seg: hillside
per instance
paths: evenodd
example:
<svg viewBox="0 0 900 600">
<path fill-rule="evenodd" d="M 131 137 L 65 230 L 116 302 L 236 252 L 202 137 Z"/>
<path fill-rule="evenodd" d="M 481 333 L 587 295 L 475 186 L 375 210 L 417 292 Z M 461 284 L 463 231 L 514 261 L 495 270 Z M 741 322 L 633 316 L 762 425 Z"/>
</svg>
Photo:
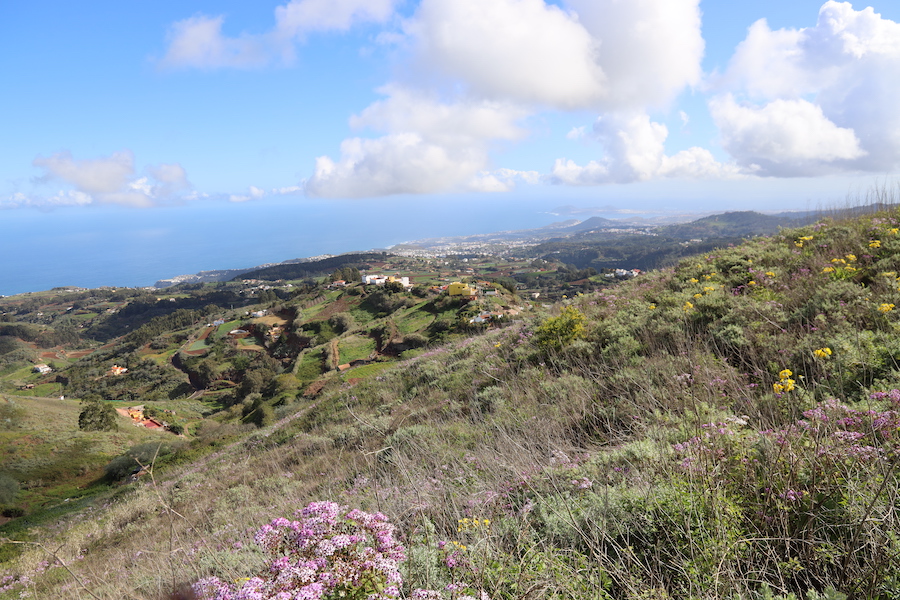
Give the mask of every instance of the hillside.
<svg viewBox="0 0 900 600">
<path fill-rule="evenodd" d="M 253 534 L 276 517 L 289 517 L 312 501 L 328 501 L 384 515 L 405 547 L 400 594 L 436 598 L 733 598 L 737 597 L 888 598 L 900 594 L 900 527 L 896 512 L 900 386 L 900 210 L 840 221 L 828 220 L 683 259 L 677 265 L 595 291 L 565 294 L 550 310 L 536 304 L 494 327 L 466 330 L 467 319 L 445 298 L 400 291 L 356 294 L 310 288 L 294 298 L 266 300 L 272 322 L 250 333 L 262 350 L 240 371 L 238 346 L 216 336 L 227 327 L 187 324 L 138 337 L 138 331 L 99 353 L 93 370 L 130 352 L 162 365 L 177 352 L 204 351 L 187 384 L 203 384 L 209 402 L 230 395 L 238 401 L 191 429 L 191 436 L 157 463 L 140 483 L 111 487 L 71 510 L 28 524 L 21 517 L 0 528 L 0 533 L 29 543 L 21 553 L 7 543 L 0 598 L 159 598 L 200 577 L 219 577 L 218 588 L 244 588 L 232 598 L 252 598 L 251 587 L 274 589 L 284 566 L 269 568 Z M 371 376 L 351 377 L 331 368 L 303 378 L 304 357 L 336 348 L 361 357 L 414 333 L 426 338 L 423 350 L 398 350 Z M 147 362 L 143 364 L 142 387 L 106 385 L 112 395 L 135 389 L 140 396 L 170 397 L 183 381 L 163 384 Z M 369 571 L 371 578 L 340 589 L 351 597 L 393 597 L 380 571 Z M 73 365 L 69 385 L 89 387 L 88 362 Z M 452 315 L 465 327 L 432 336 L 433 324 Z M 332 316 L 351 314 L 354 326 L 338 334 Z M 292 355 L 287 349 L 302 336 L 316 343 Z M 276 325 L 288 334 L 274 342 L 265 338 Z M 497 302 L 524 307 L 508 290 Z M 330 507 L 314 504 L 307 517 Z"/>
</svg>

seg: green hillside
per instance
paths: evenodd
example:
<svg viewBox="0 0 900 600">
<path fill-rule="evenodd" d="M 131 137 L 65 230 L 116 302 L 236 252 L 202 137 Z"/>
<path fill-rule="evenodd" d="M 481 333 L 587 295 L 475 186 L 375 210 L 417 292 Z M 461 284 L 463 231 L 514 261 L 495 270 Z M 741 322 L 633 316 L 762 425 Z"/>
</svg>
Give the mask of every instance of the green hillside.
<svg viewBox="0 0 900 600">
<path fill-rule="evenodd" d="M 308 525 L 326 537 L 325 521 L 306 521 L 332 505 L 317 505 L 295 517 L 311 501 L 328 501 L 385 517 L 357 514 L 341 522 L 345 533 L 375 521 L 405 546 L 396 581 L 353 558 L 366 551 L 345 538 L 330 538 L 313 566 L 344 582 L 330 598 L 394 597 L 391 580 L 402 597 L 522 599 L 527 598 L 890 598 L 900 595 L 900 524 L 897 517 L 900 411 L 900 211 L 894 210 L 843 221 L 827 220 L 684 259 L 672 268 L 651 272 L 596 292 L 570 294 L 546 311 L 510 293 L 472 303 L 421 290 L 314 290 L 266 302 L 267 316 L 251 317 L 218 309 L 207 316 L 238 320 L 255 349 L 245 351 L 221 326 L 207 327 L 207 319 L 156 334 L 138 347 L 133 337 L 68 366 L 69 385 L 93 394 L 104 380 L 108 402 L 132 392 L 159 402 L 199 402 L 185 440 L 138 482 L 109 490 L 65 513 L 24 528 L 18 518 L 0 528 L 0 533 L 30 544 L 4 547 L 6 579 L 0 574 L 0 598 L 160 598 L 199 578 L 217 577 L 220 598 L 273 598 L 286 564 L 270 565 L 253 534 L 276 517 L 296 518 L 298 532 Z M 180 367 L 169 381 L 141 359 L 171 350 Z M 486 310 L 515 307 L 523 310 L 488 327 L 474 327 L 470 319 Z M 98 378 L 127 349 L 130 371 L 121 379 Z M 295 548 L 305 534 L 288 538 L 275 550 L 313 559 Z M 366 363 L 341 371 L 342 355 Z M 190 350 L 206 330 L 205 348 Z"/>
</svg>

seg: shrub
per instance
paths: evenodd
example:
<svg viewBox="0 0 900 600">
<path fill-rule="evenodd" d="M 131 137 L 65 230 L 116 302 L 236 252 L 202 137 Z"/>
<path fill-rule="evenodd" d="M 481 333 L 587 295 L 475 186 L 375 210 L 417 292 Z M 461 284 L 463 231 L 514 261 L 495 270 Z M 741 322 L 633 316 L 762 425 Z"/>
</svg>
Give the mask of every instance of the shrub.
<svg viewBox="0 0 900 600">
<path fill-rule="evenodd" d="M 573 306 L 567 306 L 562 308 L 558 316 L 549 318 L 536 329 L 534 338 L 537 344 L 543 348 L 558 350 L 571 342 L 584 336 L 585 332 L 585 315 Z"/>
<path fill-rule="evenodd" d="M 259 575 L 235 584 L 224 582 L 216 577 L 201 579 L 193 587 L 200 600 L 230 599 L 235 600 L 253 599 L 264 600 L 286 598 L 320 599 L 325 598 L 345 598 L 349 600 L 391 600 L 400 596 L 401 576 L 399 566 L 406 559 L 404 547 L 394 538 L 394 527 L 382 513 L 370 514 L 357 509 L 351 510 L 332 502 L 313 502 L 298 513 L 299 521 L 279 518 L 264 526 L 256 533 L 255 540 L 273 560 Z"/>
<path fill-rule="evenodd" d="M 16 480 L 4 474 L 0 474 L 0 504 L 9 504 L 13 502 L 18 494 L 19 490 L 19 486 Z"/>
</svg>

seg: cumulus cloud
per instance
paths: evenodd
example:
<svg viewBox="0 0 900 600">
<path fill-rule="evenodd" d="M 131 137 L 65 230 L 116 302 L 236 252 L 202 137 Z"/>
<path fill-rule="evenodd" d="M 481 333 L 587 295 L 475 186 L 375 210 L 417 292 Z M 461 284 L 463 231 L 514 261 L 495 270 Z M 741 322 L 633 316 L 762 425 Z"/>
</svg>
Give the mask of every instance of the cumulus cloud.
<svg viewBox="0 0 900 600">
<path fill-rule="evenodd" d="M 771 30 L 764 20 L 755 23 L 737 49 L 725 73 L 715 82 L 722 92 L 710 101 L 710 110 L 721 131 L 723 146 L 745 167 L 757 166 L 759 174 L 779 176 L 806 175 L 840 171 L 888 172 L 900 168 L 900 111 L 895 110 L 900 93 L 900 79 L 890 75 L 900 71 L 900 24 L 883 18 L 870 7 L 856 12 L 850 3 L 827 1 L 820 9 L 816 25 L 810 28 Z"/>
<path fill-rule="evenodd" d="M 699 82 L 703 46 L 698 0 L 572 0 L 566 9 L 540 0 L 422 0 L 413 16 L 403 23 L 401 47 L 408 52 L 410 69 L 403 80 L 383 89 L 389 98 L 375 103 L 351 119 L 351 126 L 386 132 L 383 137 L 372 139 L 357 137 L 343 141 L 340 158 L 320 157 L 304 188 L 309 195 L 356 197 L 455 190 L 505 191 L 522 182 L 535 183 L 537 178 L 489 168 L 492 143 L 524 138 L 522 124 L 527 117 L 543 110 L 579 110 L 583 109 L 643 111 L 647 106 L 664 106 L 686 87 Z M 652 150 L 648 158 L 632 155 L 605 165 L 615 178 L 637 180 L 649 172 L 659 172 L 664 158 L 661 150 Z M 434 89 L 445 90 L 444 101 L 435 101 Z M 630 144 L 632 152 L 644 147 L 644 140 Z M 582 133 L 573 129 L 570 139 Z"/>
<path fill-rule="evenodd" d="M 701 75 L 700 63 L 704 46 L 700 30 L 699 0 L 570 0 L 571 11 L 536 0 L 423 0 L 416 15 L 404 27 L 423 72 L 437 71 L 464 84 L 472 94 L 483 97 L 561 109 L 599 108 L 605 109 L 666 104 L 686 86 L 697 83 Z"/>
<path fill-rule="evenodd" d="M 427 193 L 448 190 L 498 188 L 498 184 L 479 175 L 487 168 L 489 144 L 494 140 L 513 140 L 521 138 L 525 133 L 515 122 L 527 112 L 519 108 L 501 103 L 486 101 L 463 101 L 444 103 L 433 97 L 399 87 L 384 88 L 389 97 L 375 103 L 350 120 L 355 128 L 368 128 L 388 132 L 384 136 L 372 139 L 355 137 L 342 142 L 340 159 L 336 161 L 326 156 L 317 158 L 314 175 L 305 182 L 305 192 L 312 196 L 335 197 L 361 197 L 408 193 Z M 513 181 L 507 177 L 506 186 Z"/>
<path fill-rule="evenodd" d="M 74 188 L 63 190 L 51 196 L 29 197 L 27 202 L 13 200 L 11 204 L 52 205 L 116 204 L 139 207 L 144 207 L 172 200 L 177 192 L 190 188 L 184 168 L 177 164 L 163 164 L 146 168 L 147 175 L 136 177 L 133 154 L 127 149 L 102 158 L 90 159 L 76 159 L 67 151 L 54 154 L 49 157 L 40 156 L 33 160 L 33 165 L 42 169 L 45 173 L 35 181 L 42 183 L 59 181 Z"/>
<path fill-rule="evenodd" d="M 835 164 L 841 164 L 867 155 L 852 129 L 838 127 L 824 115 L 822 108 L 806 100 L 775 100 L 761 107 L 738 105 L 730 94 L 710 101 L 711 113 L 721 133 L 724 148 L 742 165 L 762 175 L 816 175 L 832 169 Z"/>
<path fill-rule="evenodd" d="M 405 30 L 413 43 L 417 61 L 423 71 L 435 70 L 468 86 L 473 94 L 488 98 L 539 104 L 564 108 L 577 108 L 596 105 L 608 92 L 606 77 L 595 59 L 599 44 L 579 22 L 576 15 L 538 0 L 423 0 L 414 18 L 407 23 Z"/>
<path fill-rule="evenodd" d="M 599 118 L 594 125 L 593 136 L 604 148 L 604 158 L 590 162 L 583 166 L 566 159 L 558 159 L 554 165 L 551 178 L 553 182 L 574 185 L 596 185 L 612 183 L 630 183 L 662 177 L 719 178 L 738 176 L 737 166 L 719 163 L 708 150 L 696 147 L 681 151 L 671 156 L 666 155 L 664 144 L 669 132 L 665 125 L 651 121 L 648 115 L 642 112 L 624 113 L 615 113 Z"/>
<path fill-rule="evenodd" d="M 579 21 L 599 45 L 594 59 L 608 80 L 608 91 L 600 108 L 606 110 L 631 110 L 667 106 L 685 87 L 699 84 L 702 76 L 701 62 L 705 46 L 701 31 L 701 13 L 698 0 L 569 0 L 568 4 L 577 12 Z"/>
<path fill-rule="evenodd" d="M 174 23 L 168 31 L 166 51 L 159 64 L 165 68 L 194 68 L 207 69 L 230 68 L 257 68 L 278 60 L 290 62 L 294 55 L 294 46 L 298 39 L 312 31 L 347 30 L 355 23 L 370 22 L 383 22 L 392 16 L 396 0 L 293 0 L 275 9 L 275 23 L 271 31 L 257 34 L 243 33 L 231 38 L 222 32 L 225 16 L 197 15 Z"/>
</svg>

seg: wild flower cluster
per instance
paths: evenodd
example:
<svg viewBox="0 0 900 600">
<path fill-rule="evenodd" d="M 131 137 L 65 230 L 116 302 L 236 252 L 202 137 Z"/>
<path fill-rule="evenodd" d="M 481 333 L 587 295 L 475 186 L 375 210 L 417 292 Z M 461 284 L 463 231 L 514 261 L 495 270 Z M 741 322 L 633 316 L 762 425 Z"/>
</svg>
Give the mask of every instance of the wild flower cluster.
<svg viewBox="0 0 900 600">
<path fill-rule="evenodd" d="M 297 513 L 298 521 L 279 517 L 263 527 L 256 533 L 255 540 L 273 560 L 259 575 L 235 584 L 224 582 L 216 577 L 202 579 L 193 586 L 199 600 L 313 600 L 337 598 L 356 600 L 391 600 L 400 596 L 401 576 L 398 565 L 406 559 L 404 548 L 394 537 L 394 527 L 382 513 L 371 514 L 357 509 L 350 510 L 333 502 L 313 502 Z"/>
<path fill-rule="evenodd" d="M 789 369 L 784 369 L 779 374 L 779 382 L 773 383 L 773 389 L 776 394 L 781 394 L 793 391 L 795 388 L 796 381 L 791 378 L 793 372 Z"/>
</svg>

